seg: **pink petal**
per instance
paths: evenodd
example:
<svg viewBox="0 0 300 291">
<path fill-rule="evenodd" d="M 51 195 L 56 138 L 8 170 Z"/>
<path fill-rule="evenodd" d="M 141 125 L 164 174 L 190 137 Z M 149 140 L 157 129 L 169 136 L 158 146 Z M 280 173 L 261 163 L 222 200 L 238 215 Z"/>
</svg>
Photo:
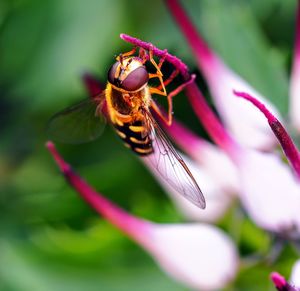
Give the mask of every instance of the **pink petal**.
<svg viewBox="0 0 300 291">
<path fill-rule="evenodd" d="M 285 287 L 287 283 L 284 277 L 279 274 L 280 273 L 274 272 L 271 274 L 271 278 L 277 289 L 279 289 L 279 290 Z"/>
<path fill-rule="evenodd" d="M 276 272 L 275 272 L 271 274 L 271 278 L 275 286 L 278 291 L 299 291 L 300 289 L 288 283 L 283 276 Z"/>
<path fill-rule="evenodd" d="M 211 92 L 218 110 L 227 127 L 229 128 L 236 139 L 243 145 L 252 147 L 265 149 L 270 147 L 274 142 L 274 137 L 270 134 L 262 117 L 252 108 L 235 99 L 232 95 L 232 89 L 234 88 L 240 91 L 246 91 L 256 95 L 261 100 L 268 105 L 277 116 L 279 115 L 275 108 L 260 95 L 248 84 L 241 78 L 225 65 L 223 61 L 210 49 L 190 20 L 177 0 L 167 0 L 166 2 L 171 12 L 186 38 L 208 83 Z"/>
<path fill-rule="evenodd" d="M 300 6 L 298 1 L 297 19 L 296 28 L 295 42 L 294 57 L 291 76 L 290 91 L 290 119 L 292 124 L 298 132 L 299 134 L 300 132 Z"/>
<path fill-rule="evenodd" d="M 135 217 L 127 213 L 98 193 L 76 174 L 57 152 L 53 143 L 48 142 L 47 146 L 50 152 L 71 186 L 76 190 L 87 203 L 106 219 L 116 226 L 139 244 L 152 255 L 161 268 L 176 280 L 192 288 L 201 289 L 212 290 L 223 287 L 235 277 L 238 265 L 238 257 L 236 248 L 232 241 L 221 231 L 215 227 L 203 224 L 184 224 L 162 225 L 152 223 Z"/>
<path fill-rule="evenodd" d="M 292 270 L 291 279 L 290 278 L 291 283 L 300 288 L 300 260 L 298 260 L 294 265 Z"/>
<path fill-rule="evenodd" d="M 283 162 L 279 157 L 273 154 L 262 153 L 248 150 L 244 154 L 239 166 L 241 178 L 241 186 L 242 190 L 240 196 L 244 206 L 252 219 L 260 226 L 270 231 L 297 237 L 300 235 L 300 185 L 290 170 L 288 165 Z"/>
<path fill-rule="evenodd" d="M 280 143 L 285 154 L 289 161 L 299 178 L 300 178 L 300 153 L 293 141 L 283 126 L 277 118 L 269 111 L 265 105 L 258 100 L 247 93 L 234 91 L 234 94 L 239 97 L 241 97 L 249 101 L 254 105 L 264 114 L 267 119 L 270 126 L 273 132 Z"/>
</svg>

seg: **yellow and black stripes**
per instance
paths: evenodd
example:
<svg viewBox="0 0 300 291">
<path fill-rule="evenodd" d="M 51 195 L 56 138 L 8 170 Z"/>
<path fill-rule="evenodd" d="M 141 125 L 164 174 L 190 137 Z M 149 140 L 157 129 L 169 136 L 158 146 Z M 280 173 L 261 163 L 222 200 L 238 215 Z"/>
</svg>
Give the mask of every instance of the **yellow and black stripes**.
<svg viewBox="0 0 300 291">
<path fill-rule="evenodd" d="M 150 154 L 153 153 L 152 141 L 151 140 L 150 136 L 146 134 L 146 136 L 144 131 L 145 129 L 141 122 L 137 121 L 132 123 L 114 124 L 114 125 L 116 132 L 123 141 L 124 142 L 126 147 L 128 147 L 136 153 L 141 156 L 145 156 Z"/>
</svg>

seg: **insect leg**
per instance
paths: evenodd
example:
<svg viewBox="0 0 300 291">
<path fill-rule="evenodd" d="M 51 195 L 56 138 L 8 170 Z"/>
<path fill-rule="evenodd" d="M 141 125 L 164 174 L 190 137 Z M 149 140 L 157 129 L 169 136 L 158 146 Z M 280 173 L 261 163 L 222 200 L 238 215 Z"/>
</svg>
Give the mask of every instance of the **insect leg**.
<svg viewBox="0 0 300 291">
<path fill-rule="evenodd" d="M 172 124 L 172 110 L 173 106 L 172 105 L 172 101 L 170 105 L 169 103 L 168 111 L 168 115 L 166 117 L 165 115 L 160 109 L 159 107 L 154 100 L 151 100 L 151 107 L 156 113 L 163 121 L 163 122 L 169 126 Z"/>
<path fill-rule="evenodd" d="M 134 54 L 135 54 L 137 48 L 135 45 L 130 51 L 123 53 L 119 54 L 116 58 L 116 60 L 120 62 L 121 63 L 123 62 L 124 56 L 125 58 Z"/>
<path fill-rule="evenodd" d="M 179 70 L 177 69 L 175 70 L 174 70 L 170 76 L 169 75 L 168 79 L 164 80 L 163 84 L 165 85 L 163 86 L 166 86 L 172 82 L 179 73 Z M 162 85 L 160 83 L 160 85 L 155 88 L 159 89 L 162 89 Z"/>
<path fill-rule="evenodd" d="M 180 85 L 175 89 L 165 96 L 167 96 L 168 108 L 167 118 L 164 114 L 163 114 L 157 105 L 152 99 L 152 101 L 151 105 L 153 110 L 158 114 L 165 123 L 169 126 L 172 124 L 173 105 L 172 101 L 173 97 L 180 93 L 185 87 L 185 86 L 194 81 L 195 77 L 193 76 L 190 80 Z M 154 93 L 162 95 L 165 95 L 160 90 L 156 88 L 151 87 L 149 88 L 150 92 L 150 93 Z M 166 82 L 170 80 L 168 79 L 167 79 Z"/>
</svg>

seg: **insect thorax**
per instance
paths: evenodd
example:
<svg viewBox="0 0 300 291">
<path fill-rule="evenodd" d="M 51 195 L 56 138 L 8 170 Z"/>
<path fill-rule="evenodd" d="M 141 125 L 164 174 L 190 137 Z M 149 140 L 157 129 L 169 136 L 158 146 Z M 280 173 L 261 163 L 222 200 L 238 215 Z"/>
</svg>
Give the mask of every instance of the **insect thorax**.
<svg viewBox="0 0 300 291">
<path fill-rule="evenodd" d="M 109 115 L 112 122 L 115 123 L 119 120 L 127 122 L 132 119 L 136 119 L 140 115 L 143 108 L 148 109 L 151 100 L 151 96 L 149 90 L 147 86 L 136 92 L 130 92 L 122 91 L 114 89 L 112 85 L 108 82 L 106 90 L 106 100 L 107 102 Z"/>
</svg>

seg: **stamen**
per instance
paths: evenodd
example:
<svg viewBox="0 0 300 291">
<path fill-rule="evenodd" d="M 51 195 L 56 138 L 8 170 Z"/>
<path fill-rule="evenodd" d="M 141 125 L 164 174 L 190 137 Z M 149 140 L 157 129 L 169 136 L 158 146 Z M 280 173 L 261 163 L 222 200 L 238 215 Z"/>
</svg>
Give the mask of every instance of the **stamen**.
<svg viewBox="0 0 300 291">
<path fill-rule="evenodd" d="M 139 220 L 127 213 L 123 210 L 112 203 L 99 193 L 98 193 L 86 182 L 77 174 L 73 171 L 70 165 L 65 162 L 56 149 L 55 145 L 50 141 L 46 142 L 46 146 L 49 151 L 62 172 L 69 183 L 80 195 L 90 206 L 105 218 L 133 238 L 138 242 L 143 244 L 145 239 L 142 237 L 145 236 L 145 232 L 140 230 L 142 229 L 146 231 L 146 229 L 149 223 L 143 220 Z"/>
<path fill-rule="evenodd" d="M 267 109 L 265 105 L 255 98 L 248 94 L 244 92 L 240 92 L 234 91 L 233 93 L 237 96 L 245 99 L 251 102 L 255 106 L 264 114 L 267 119 L 270 126 L 273 132 L 280 143 L 283 150 L 287 158 L 294 169 L 300 179 L 300 155 L 299 151 L 294 143 L 292 139 L 278 119 Z"/>
<path fill-rule="evenodd" d="M 194 75 L 190 75 L 188 68 L 181 60 L 174 56 L 170 54 L 165 50 L 161 50 L 155 47 L 153 44 L 142 41 L 138 39 L 125 34 L 121 34 L 120 37 L 124 40 L 136 46 L 142 47 L 144 49 L 148 50 L 152 50 L 153 54 L 159 57 L 165 57 L 165 60 L 173 65 L 180 73 L 186 82 L 184 85 L 186 94 L 187 94 L 192 105 L 193 109 L 200 120 L 214 141 L 228 153 L 232 159 L 236 160 L 238 158 L 237 155 L 239 151 L 239 147 L 235 141 L 231 137 L 215 114 L 211 109 L 207 103 L 204 97 L 197 86 L 193 81 Z"/>
<path fill-rule="evenodd" d="M 172 15 L 175 19 L 191 47 L 195 56 L 197 56 L 197 60 L 203 69 L 207 63 L 208 59 L 214 58 L 216 57 L 203 39 L 199 34 L 196 28 L 191 21 L 180 4 L 178 0 L 166 0 L 166 3 L 169 8 Z"/>
<path fill-rule="evenodd" d="M 186 81 L 189 80 L 191 76 L 188 71 L 188 67 L 178 58 L 168 53 L 167 50 L 161 50 L 156 47 L 151 43 L 148 43 L 128 35 L 124 34 L 120 34 L 120 38 L 124 40 L 125 41 L 149 51 L 152 50 L 153 54 L 154 55 L 158 57 L 163 57 L 168 62 L 178 69 L 180 73 Z"/>
</svg>

